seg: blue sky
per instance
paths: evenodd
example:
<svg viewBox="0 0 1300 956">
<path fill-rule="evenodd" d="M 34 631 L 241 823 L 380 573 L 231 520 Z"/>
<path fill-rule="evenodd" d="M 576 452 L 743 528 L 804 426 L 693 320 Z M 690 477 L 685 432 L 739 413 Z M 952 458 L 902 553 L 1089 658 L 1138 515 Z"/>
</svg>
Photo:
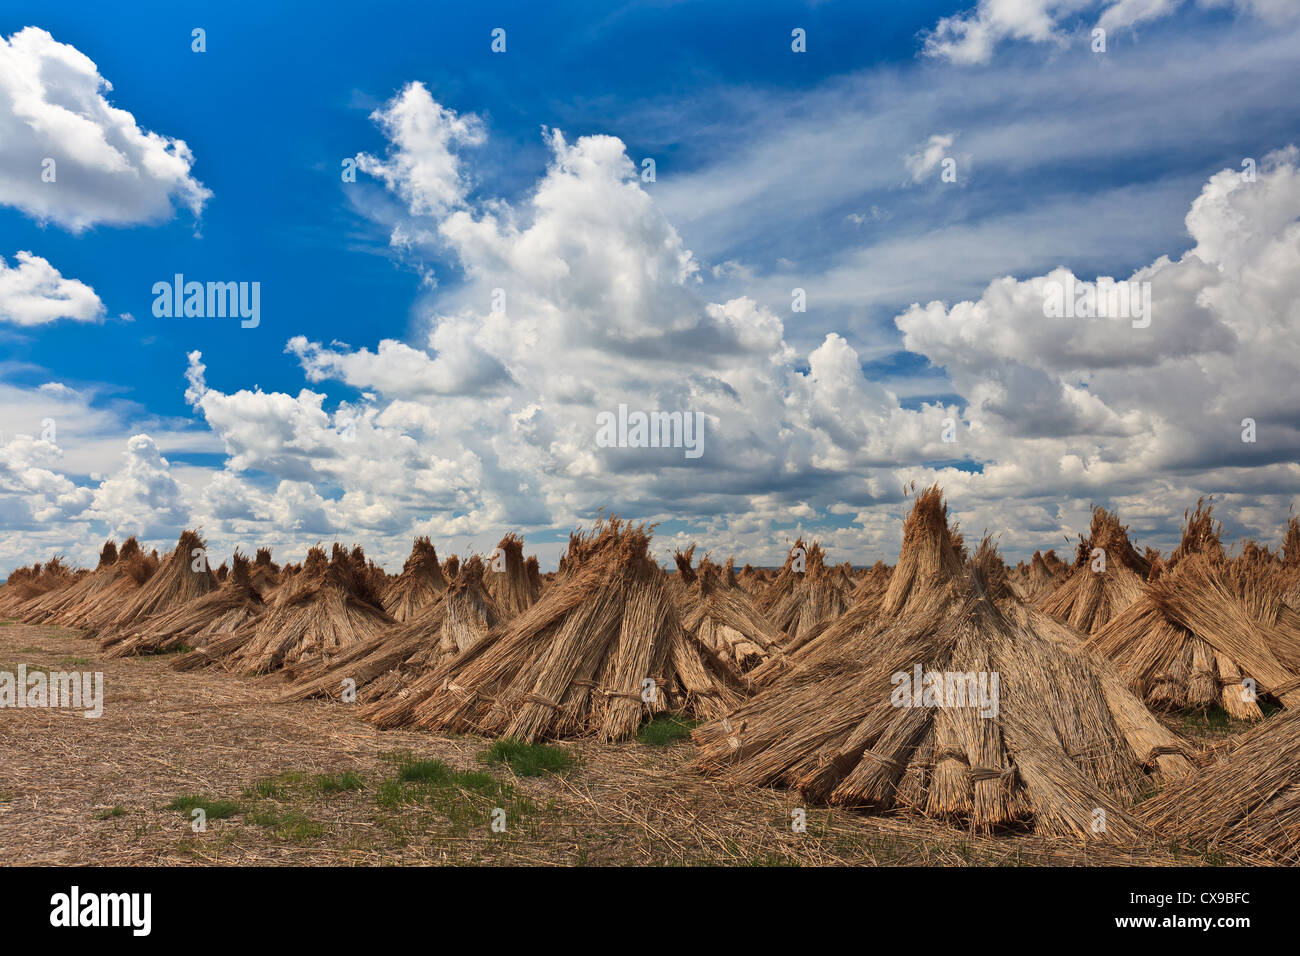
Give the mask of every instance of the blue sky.
<svg viewBox="0 0 1300 956">
<path fill-rule="evenodd" d="M 34 23 L 91 56 L 114 87 L 112 101 L 127 105 L 143 125 L 185 140 L 197 158 L 193 174 L 218 197 L 197 221 L 184 213 L 163 224 L 127 228 L 102 227 L 77 237 L 43 226 L 13 209 L 0 209 L 0 228 L 17 248 L 39 247 L 97 290 L 112 314 L 130 313 L 137 321 L 81 330 L 72 344 L 54 332 L 15 346 L 11 359 L 58 371 L 70 380 L 115 382 L 153 414 L 188 416 L 180 378 L 185 352 L 197 348 L 234 374 L 226 384 L 296 389 L 302 378 L 295 361 L 260 341 L 256 349 L 221 326 L 149 320 L 152 284 L 179 271 L 198 277 L 262 278 L 264 299 L 263 340 L 311 330 L 318 339 L 352 341 L 359 332 L 404 336 L 419 277 L 388 259 L 386 234 L 350 211 L 338 170 L 340 159 L 383 144 L 366 115 L 413 78 L 425 81 L 440 100 L 487 116 L 498 149 L 475 172 L 492 196 L 526 190 L 547 158 L 539 127 L 618 134 L 635 154 L 653 151 L 662 169 L 707 167 L 719 148 L 718 140 L 662 122 L 645 129 L 638 116 L 680 100 L 700 104 L 712 89 L 798 90 L 867 64 L 913 59 L 915 31 L 956 5 L 922 3 L 910 10 L 775 5 L 756 11 L 743 4 L 538 7 L 534 4 L 503 4 L 471 10 L 395 3 L 367 4 L 364 16 L 348 6 L 215 4 L 197 11 L 147 2 L 129 19 L 107 9 L 42 10 L 39 18 L 16 11 L 0 16 L 0 34 Z M 787 58 L 790 17 L 814 32 L 817 57 Z M 116 366 L 146 362 L 158 371 L 126 383 Z M 490 53 L 490 30 L 508 24 L 507 57 Z M 207 53 L 191 52 L 190 31 L 198 25 L 207 30 Z M 39 383 L 44 372 L 32 368 L 25 381 Z"/>
<path fill-rule="evenodd" d="M 1094 501 L 1120 507 L 1151 544 L 1170 546 L 1183 507 L 1200 492 L 1220 495 L 1231 531 L 1274 536 L 1294 492 L 1298 422 L 1281 409 L 1296 387 L 1270 365 L 1249 376 L 1242 340 L 1269 341 L 1265 364 L 1276 362 L 1295 315 L 1269 297 L 1250 335 L 1232 306 L 1278 284 L 1244 272 L 1225 290 L 1202 269 L 1268 253 L 1258 269 L 1286 271 L 1287 223 L 1211 183 L 1254 157 L 1276 208 L 1290 210 L 1289 146 L 1300 128 L 1296 20 L 1268 1 L 1165 3 L 1166 15 L 1126 20 L 1120 4 L 1031 0 L 1021 23 L 974 2 L 908 3 L 429 5 L 138 5 L 130 19 L 103 8 L 0 12 L 0 38 L 34 26 L 86 57 L 139 129 L 186 144 L 193 160 L 183 178 L 212 194 L 195 205 L 164 184 L 147 214 L 123 200 L 121 219 L 78 228 L 34 212 L 21 191 L 53 187 L 28 176 L 22 136 L 51 149 L 12 98 L 0 100 L 0 126 L 19 146 L 0 152 L 0 258 L 26 250 L 95 292 L 102 315 L 25 324 L 0 315 L 1 444 L 15 440 L 0 489 L 0 568 L 58 550 L 85 556 L 109 533 L 165 538 L 195 523 L 224 548 L 270 541 L 290 550 L 331 537 L 361 541 L 393 564 L 420 532 L 461 551 L 517 529 L 555 552 L 571 527 L 604 506 L 662 524 L 660 538 L 773 562 L 796 533 L 820 533 L 844 560 L 893 556 L 906 480 L 943 480 L 965 525 L 999 535 L 1009 556 L 1065 543 Z M 1141 341 L 1070 330 L 1020 350 L 1016 294 L 995 291 L 998 280 L 1040 281 L 1059 266 L 1084 279 L 1150 270 L 1164 319 Z M 454 201 L 432 216 L 415 208 L 401 176 L 341 181 L 340 162 L 363 153 L 394 168 L 439 143 L 397 141 L 378 119 L 415 82 L 428 95 L 409 109 L 469 120 L 481 141 L 452 145 Z M 703 408 L 716 438 L 699 466 L 655 456 L 604 454 L 590 447 L 590 414 L 631 397 L 645 408 Z M 178 272 L 190 279 L 261 282 L 261 325 L 245 331 L 229 320 L 154 318 L 152 285 Z M 591 219 L 622 161 L 656 160 L 656 182 L 636 182 L 624 220 Z M 530 312 L 492 321 L 483 299 L 495 287 L 520 290 Z M 543 131 L 562 131 L 574 171 L 556 181 L 556 207 L 536 202 L 564 152 Z M 1271 423 L 1257 447 L 1238 448 L 1235 422 L 1252 412 Z M 31 68 L 52 109 L 67 103 L 58 71 Z M 570 317 L 587 309 L 644 317 L 606 330 Z M 42 445 L 37 410 L 58 398 L 59 438 Z M 365 423 L 360 446 L 306 435 L 322 427 L 336 437 L 352 419 Z M 956 160 L 957 182 L 942 184 L 925 148 Z M 949 416 L 963 428 L 964 448 L 946 447 L 935 437 Z M 974 336 L 962 302 L 1006 334 Z M 1212 214 L 1196 235 L 1186 218 L 1200 195 Z M 120 185 L 86 175 L 109 209 Z M 81 174 L 74 138 L 59 182 Z M 1091 29 L 1109 24 L 1105 54 L 1090 49 Z M 792 28 L 807 30 L 807 54 L 791 52 Z M 808 311 L 791 312 L 792 288 L 807 290 Z M 489 50 L 494 27 L 507 30 L 507 52 Z M 192 28 L 205 29 L 207 52 L 191 51 Z"/>
</svg>

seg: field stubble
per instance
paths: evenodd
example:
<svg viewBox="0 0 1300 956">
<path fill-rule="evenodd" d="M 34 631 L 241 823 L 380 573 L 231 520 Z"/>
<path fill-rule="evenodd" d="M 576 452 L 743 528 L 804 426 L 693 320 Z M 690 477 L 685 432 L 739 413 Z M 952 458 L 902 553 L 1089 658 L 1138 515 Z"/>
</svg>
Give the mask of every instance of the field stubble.
<svg viewBox="0 0 1300 956">
<path fill-rule="evenodd" d="M 1124 851 L 1043 839 L 1029 832 L 982 836 L 909 814 L 877 816 L 807 806 L 805 833 L 792 831 L 792 811 L 803 807 L 796 793 L 761 789 L 728 790 L 683 770 L 696 751 L 688 739 L 657 746 L 637 742 L 609 745 L 590 740 L 560 742 L 541 762 L 568 766 L 529 776 L 528 753 L 494 761 L 486 738 L 379 729 L 354 717 L 345 705 L 321 701 L 275 703 L 280 677 L 244 678 L 213 670 L 177 673 L 164 656 L 110 659 L 72 630 L 8 622 L 0 627 L 0 670 L 80 668 L 105 672 L 105 710 L 100 720 L 61 710 L 4 710 L 0 720 L 0 852 L 7 864 L 389 865 L 393 864 L 590 865 L 1166 865 L 1239 862 L 1229 857 L 1156 844 Z M 192 831 L 193 808 L 207 812 L 206 831 Z M 1221 729 L 1187 727 L 1208 743 Z M 493 831 L 493 810 L 504 810 L 504 832 Z"/>
</svg>

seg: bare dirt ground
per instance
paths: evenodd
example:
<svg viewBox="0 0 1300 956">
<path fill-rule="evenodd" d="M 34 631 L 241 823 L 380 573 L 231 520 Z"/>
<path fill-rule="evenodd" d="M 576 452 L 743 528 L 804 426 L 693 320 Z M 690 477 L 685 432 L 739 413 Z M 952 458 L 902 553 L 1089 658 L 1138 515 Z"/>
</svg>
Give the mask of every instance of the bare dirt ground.
<svg viewBox="0 0 1300 956">
<path fill-rule="evenodd" d="M 562 773 L 520 778 L 507 765 L 485 763 L 485 738 L 380 730 L 352 716 L 347 705 L 329 702 L 278 703 L 279 678 L 244 678 L 216 671 L 174 672 L 167 657 L 109 659 L 74 631 L 0 621 L 0 669 L 103 671 L 106 703 L 101 719 L 50 709 L 0 709 L 0 856 L 6 864 L 378 865 L 382 864 L 679 865 L 872 865 L 1161 865 L 1241 862 L 1227 855 L 1157 844 L 1124 851 L 1042 839 L 1026 832 L 987 837 L 914 816 L 880 817 L 807 807 L 807 832 L 793 833 L 790 813 L 801 805 L 797 794 L 765 790 L 723 790 L 683 769 L 694 753 L 689 740 L 664 746 L 563 742 L 576 764 Z M 207 814 L 206 830 L 194 832 L 191 815 L 196 805 Z M 493 810 L 504 811 L 505 832 L 492 830 Z"/>
</svg>

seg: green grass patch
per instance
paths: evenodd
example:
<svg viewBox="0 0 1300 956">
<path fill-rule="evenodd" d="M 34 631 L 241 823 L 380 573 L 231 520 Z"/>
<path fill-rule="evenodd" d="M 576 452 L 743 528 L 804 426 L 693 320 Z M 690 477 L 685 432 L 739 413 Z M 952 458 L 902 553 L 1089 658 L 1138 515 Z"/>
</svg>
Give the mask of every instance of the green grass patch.
<svg viewBox="0 0 1300 956">
<path fill-rule="evenodd" d="M 309 818 L 303 813 L 296 811 L 281 812 L 269 810 L 256 810 L 247 814 L 246 819 L 249 823 L 273 830 L 280 839 L 296 843 L 307 843 L 317 840 L 325 834 L 326 829 L 324 825 Z"/>
<path fill-rule="evenodd" d="M 381 782 L 376 792 L 376 803 L 380 808 L 388 810 L 396 810 L 407 801 L 406 789 L 399 780 L 388 779 Z"/>
<path fill-rule="evenodd" d="M 167 805 L 166 809 L 178 811 L 190 816 L 194 809 L 203 809 L 207 820 L 223 819 L 232 817 L 242 812 L 240 806 L 235 802 L 231 801 L 215 800 L 198 795 L 183 795 L 175 798 Z"/>
<path fill-rule="evenodd" d="M 1216 705 L 1204 711 L 1192 712 L 1187 715 L 1188 722 L 1199 729 L 1210 730 L 1226 730 L 1238 723 L 1223 707 Z"/>
<path fill-rule="evenodd" d="M 649 746 L 666 746 L 689 738 L 692 731 L 698 725 L 697 721 L 686 720 L 673 715 L 660 715 L 642 726 L 637 736 L 638 743 Z"/>
<path fill-rule="evenodd" d="M 58 662 L 60 666 L 82 666 L 89 665 L 93 662 L 90 658 L 82 657 L 63 657 Z"/>
<path fill-rule="evenodd" d="M 485 826 L 490 822 L 493 811 L 499 808 L 506 812 L 507 826 L 534 811 L 535 807 L 509 785 L 485 771 L 459 771 L 439 760 L 419 760 L 408 754 L 383 755 L 396 766 L 396 775 L 380 782 L 376 790 L 376 803 L 381 809 L 397 810 L 414 806 L 425 806 L 451 822 L 453 828 L 463 830 L 473 826 Z"/>
<path fill-rule="evenodd" d="M 273 777 L 261 778 L 243 791 L 242 797 L 247 800 L 271 799 L 280 800 L 286 797 L 288 789 L 303 783 L 307 778 L 306 774 L 298 771 L 287 771 Z"/>
<path fill-rule="evenodd" d="M 305 843 L 320 839 L 327 832 L 324 825 L 310 819 L 301 813 L 293 812 L 285 815 L 276 831 L 281 838 L 296 843 Z"/>
<path fill-rule="evenodd" d="M 112 818 L 124 816 L 127 812 L 123 807 L 115 805 L 113 807 L 102 810 L 97 814 L 95 819 L 100 821 L 107 820 Z"/>
<path fill-rule="evenodd" d="M 559 774 L 571 769 L 577 763 L 574 754 L 565 748 L 546 744 L 531 744 L 508 738 L 496 740 L 479 758 L 489 764 L 507 764 L 519 777 L 535 777 L 546 773 Z"/>
<path fill-rule="evenodd" d="M 256 781 L 243 792 L 242 796 L 246 799 L 273 799 L 282 796 L 282 789 L 279 781 L 274 778 L 265 778 Z"/>
<path fill-rule="evenodd" d="M 450 779 L 452 771 L 445 763 L 439 760 L 416 760 L 412 758 L 399 762 L 398 779 L 403 782 L 416 782 L 436 786 L 446 785 Z"/>
<path fill-rule="evenodd" d="M 324 794 L 338 793 L 359 790 L 364 788 L 364 782 L 359 774 L 353 771 L 346 771 L 340 774 L 316 776 L 312 782 L 312 788 Z"/>
<path fill-rule="evenodd" d="M 1202 711 L 1187 711 L 1182 716 L 1185 725 L 1194 732 L 1229 732 L 1234 733 L 1251 726 L 1254 722 L 1235 718 L 1220 705 L 1216 704 Z M 1265 718 L 1271 717 L 1283 708 L 1274 701 L 1265 697 L 1259 697 L 1256 702 Z"/>
</svg>

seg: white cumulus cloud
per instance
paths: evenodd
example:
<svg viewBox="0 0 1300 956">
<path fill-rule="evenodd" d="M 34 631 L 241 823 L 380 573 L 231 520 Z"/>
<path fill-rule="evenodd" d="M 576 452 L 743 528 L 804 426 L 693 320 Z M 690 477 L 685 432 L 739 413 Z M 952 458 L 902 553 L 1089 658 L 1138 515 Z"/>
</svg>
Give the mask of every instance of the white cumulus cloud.
<svg viewBox="0 0 1300 956">
<path fill-rule="evenodd" d="M 439 216 L 461 205 L 469 187 L 454 147 L 482 144 L 485 136 L 481 121 L 473 114 L 458 115 L 436 103 L 423 83 L 414 82 L 407 85 L 397 97 L 371 115 L 390 138 L 391 147 L 386 159 L 363 153 L 356 156 L 359 169 L 380 179 L 403 198 L 416 214 Z"/>
<path fill-rule="evenodd" d="M 19 251 L 11 268 L 0 255 L 0 322 L 8 322 L 23 326 L 36 326 L 64 319 L 86 322 L 101 320 L 105 311 L 103 303 L 92 288 L 79 280 L 66 278 L 45 259 L 26 251 Z"/>
<path fill-rule="evenodd" d="M 195 159 L 185 141 L 142 128 L 131 112 L 112 105 L 106 97 L 113 87 L 88 56 L 37 27 L 27 27 L 0 41 L 0 204 L 12 206 L 40 222 L 52 222 L 76 233 L 98 224 L 120 225 L 169 219 L 176 204 L 198 215 L 211 193 L 190 174 Z"/>
</svg>

